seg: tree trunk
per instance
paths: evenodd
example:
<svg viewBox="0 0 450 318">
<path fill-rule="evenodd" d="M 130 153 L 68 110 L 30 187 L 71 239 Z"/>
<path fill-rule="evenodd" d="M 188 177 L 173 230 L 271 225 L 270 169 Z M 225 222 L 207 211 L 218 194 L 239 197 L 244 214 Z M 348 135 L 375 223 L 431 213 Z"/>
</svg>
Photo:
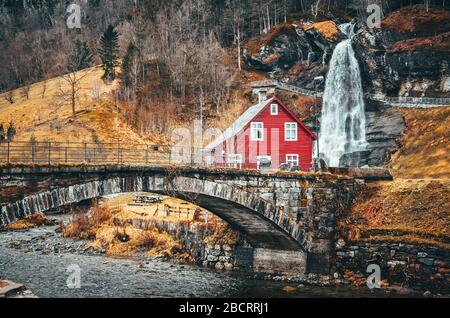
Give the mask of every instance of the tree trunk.
<svg viewBox="0 0 450 318">
<path fill-rule="evenodd" d="M 76 110 L 76 97 L 75 99 L 76 95 L 76 91 L 75 93 L 76 87 L 75 88 L 76 83 L 75 81 L 72 85 L 72 92 L 71 96 L 72 100 L 72 109 L 73 115 L 75 118 Z"/>
<path fill-rule="evenodd" d="M 241 72 L 241 45 L 240 32 L 240 28 L 238 25 L 237 32 L 237 42 L 238 58 L 238 68 Z"/>
</svg>

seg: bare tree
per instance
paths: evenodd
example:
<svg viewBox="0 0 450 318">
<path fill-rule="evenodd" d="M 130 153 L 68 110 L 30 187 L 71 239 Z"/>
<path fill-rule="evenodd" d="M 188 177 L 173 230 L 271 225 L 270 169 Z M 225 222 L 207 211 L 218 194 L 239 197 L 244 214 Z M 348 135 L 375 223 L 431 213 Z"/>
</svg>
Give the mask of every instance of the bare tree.
<svg viewBox="0 0 450 318">
<path fill-rule="evenodd" d="M 79 98 L 79 92 L 84 89 L 81 85 L 82 80 L 90 74 L 90 69 L 78 72 L 72 72 L 67 74 L 62 77 L 63 81 L 62 85 L 60 85 L 59 92 L 57 95 L 61 104 L 59 105 L 70 104 L 71 106 L 73 116 L 76 116 L 76 111 L 77 101 Z M 64 85 L 69 87 L 67 90 Z"/>
<path fill-rule="evenodd" d="M 31 84 L 29 83 L 27 83 L 21 87 L 20 90 L 22 94 L 22 96 L 28 100 L 29 98 L 29 93 L 31 88 Z"/>
<path fill-rule="evenodd" d="M 226 5 L 227 9 L 226 12 L 226 16 L 229 20 L 232 27 L 232 31 L 234 39 L 234 42 L 237 47 L 237 59 L 238 69 L 240 70 L 242 69 L 241 64 L 241 51 L 242 33 L 242 29 L 244 22 L 244 11 L 242 5 L 242 1 L 236 0 L 227 0 Z"/>
<path fill-rule="evenodd" d="M 8 91 L 4 96 L 5 100 L 9 102 L 10 104 L 14 104 L 14 92 L 12 91 Z"/>
</svg>

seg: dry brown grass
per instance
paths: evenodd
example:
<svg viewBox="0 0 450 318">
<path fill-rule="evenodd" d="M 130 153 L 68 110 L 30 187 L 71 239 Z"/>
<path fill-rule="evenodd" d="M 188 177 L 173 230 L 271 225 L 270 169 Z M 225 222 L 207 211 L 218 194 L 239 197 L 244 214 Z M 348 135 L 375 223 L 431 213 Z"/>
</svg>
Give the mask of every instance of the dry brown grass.
<svg viewBox="0 0 450 318">
<path fill-rule="evenodd" d="M 234 246 L 239 239 L 239 234 L 232 230 L 229 225 L 224 222 L 214 223 L 207 225 L 213 228 L 213 232 L 209 236 L 204 239 L 204 243 L 211 245 L 223 245 Z"/>
<path fill-rule="evenodd" d="M 44 82 L 34 83 L 31 87 L 28 99 L 21 95 L 21 89 L 13 91 L 14 101 L 12 105 L 4 99 L 5 94 L 0 94 L 0 123 L 6 124 L 13 120 L 17 131 L 15 141 L 28 141 L 33 137 L 39 141 L 59 141 L 116 142 L 145 143 L 144 139 L 134 132 L 130 126 L 126 124 L 114 104 L 110 93 L 118 87 L 118 81 L 106 85 L 101 79 L 103 69 L 95 67 L 78 72 L 79 76 L 84 73 L 88 75 L 81 80 L 82 89 L 79 93 L 76 116 L 74 117 L 69 103 L 63 103 L 59 96 L 61 87 L 67 90 L 67 86 L 62 77 L 56 77 L 46 82 L 46 94 L 42 97 Z"/>
<path fill-rule="evenodd" d="M 388 48 L 388 53 L 393 54 L 405 52 L 425 51 L 442 52 L 450 52 L 450 32 L 446 32 L 435 36 L 423 38 L 417 38 L 400 41 L 394 44 Z"/>
<path fill-rule="evenodd" d="M 395 237 L 395 240 L 413 243 L 424 241 L 439 244 L 445 244 L 450 237 L 450 192 L 450 180 L 445 179 L 439 180 L 413 180 L 397 179 L 392 182 L 380 182 L 367 185 L 367 189 L 360 194 L 349 215 L 339 220 L 338 225 L 350 240 L 371 240 L 382 237 L 390 240 Z"/>
<path fill-rule="evenodd" d="M 53 223 L 52 221 L 46 218 L 45 214 L 41 213 L 38 213 L 31 217 L 23 220 L 20 220 L 3 228 L 2 230 L 9 231 L 17 231 L 35 228 L 38 227 L 48 225 L 52 225 Z"/>
<path fill-rule="evenodd" d="M 85 239 L 91 239 L 95 237 L 98 230 L 104 222 L 110 221 L 113 215 L 119 212 L 119 210 L 111 210 L 104 207 L 99 206 L 91 209 L 89 214 L 84 213 L 74 214 L 72 221 L 68 225 L 64 227 L 63 232 L 65 237 Z"/>
<path fill-rule="evenodd" d="M 392 111 L 399 112 L 405 117 L 407 128 L 399 149 L 392 157 L 391 166 L 391 171 L 394 177 L 407 179 L 412 178 L 450 178 L 450 137 L 449 133 L 450 121 L 450 106 L 448 107 L 429 109 L 397 109 Z"/>
<path fill-rule="evenodd" d="M 229 228 L 227 224 L 218 218 L 210 214 L 208 224 L 204 224 L 204 217 L 194 221 L 192 214 L 189 219 L 185 218 L 164 217 L 153 213 L 158 203 L 147 206 L 128 206 L 133 201 L 134 195 L 122 195 L 114 198 L 91 210 L 89 214 L 77 214 L 73 219 L 63 230 L 64 236 L 80 239 L 92 239 L 91 247 L 97 249 L 104 249 L 109 256 L 131 256 L 139 252 L 143 252 L 152 257 L 161 255 L 186 262 L 193 262 L 192 258 L 182 243 L 167 233 L 160 231 L 155 227 L 148 229 L 135 228 L 131 224 L 135 221 L 157 221 L 198 223 L 208 227 L 212 230 L 212 234 L 206 240 L 211 244 L 223 244 L 234 245 L 239 236 Z M 189 203 L 178 199 L 165 197 L 162 203 L 174 207 L 180 206 L 184 207 L 189 206 L 197 207 Z"/>
<path fill-rule="evenodd" d="M 178 242 L 171 236 L 165 232 L 161 232 L 156 229 L 146 230 L 137 229 L 130 226 L 116 226 L 109 224 L 104 224 L 96 231 L 95 240 L 89 245 L 94 248 L 101 248 L 106 250 L 107 255 L 112 256 L 131 256 L 139 252 L 146 252 L 148 256 L 156 256 L 163 255 L 172 258 L 190 261 L 190 258 L 182 243 Z"/>
<path fill-rule="evenodd" d="M 335 41 L 340 33 L 338 28 L 335 22 L 331 21 L 322 21 L 324 22 L 319 22 L 308 25 L 303 26 L 303 29 L 306 31 L 313 29 L 320 34 L 326 39 L 330 41 Z"/>
<path fill-rule="evenodd" d="M 277 91 L 277 97 L 280 98 L 291 111 L 301 120 L 305 120 L 309 118 L 314 114 L 314 110 L 318 107 L 319 112 L 322 106 L 322 102 L 321 99 L 315 99 L 315 98 L 283 91 Z"/>
<path fill-rule="evenodd" d="M 382 21 L 382 27 L 388 29 L 403 33 L 414 33 L 419 35 L 433 31 L 434 34 L 445 32 L 450 30 L 450 12 L 439 7 L 431 7 L 427 13 L 426 7 L 421 4 L 412 6 L 404 7 L 397 11 L 391 14 Z"/>
</svg>

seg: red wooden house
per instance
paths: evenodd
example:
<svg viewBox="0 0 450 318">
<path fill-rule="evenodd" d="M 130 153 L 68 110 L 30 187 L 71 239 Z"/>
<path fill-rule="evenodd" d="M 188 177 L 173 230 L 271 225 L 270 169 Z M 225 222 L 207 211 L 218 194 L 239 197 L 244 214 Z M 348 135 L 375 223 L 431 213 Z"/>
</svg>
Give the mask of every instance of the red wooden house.
<svg viewBox="0 0 450 318">
<path fill-rule="evenodd" d="M 210 163 L 217 165 L 221 164 L 238 168 L 254 169 L 267 168 L 277 169 L 284 164 L 306 171 L 312 167 L 313 144 L 317 137 L 275 96 L 251 107 L 241 116 L 222 134 L 206 147 Z"/>
</svg>

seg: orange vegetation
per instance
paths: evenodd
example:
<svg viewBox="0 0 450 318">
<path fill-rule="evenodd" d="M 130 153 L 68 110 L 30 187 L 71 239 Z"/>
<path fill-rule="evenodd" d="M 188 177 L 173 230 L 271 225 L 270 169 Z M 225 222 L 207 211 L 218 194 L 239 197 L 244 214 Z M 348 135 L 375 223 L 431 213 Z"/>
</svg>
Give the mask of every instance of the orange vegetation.
<svg viewBox="0 0 450 318">
<path fill-rule="evenodd" d="M 0 123 L 6 124 L 13 120 L 17 133 L 15 137 L 15 141 L 29 141 L 32 137 L 39 141 L 61 141 L 114 142 L 145 143 L 145 139 L 141 138 L 124 120 L 123 116 L 115 105 L 115 101 L 111 94 L 118 86 L 118 80 L 108 85 L 101 80 L 103 72 L 100 67 L 93 67 L 76 73 L 78 78 L 82 78 L 80 82 L 76 110 L 76 116 L 73 116 L 70 103 L 61 96 L 61 90 L 68 92 L 68 85 L 63 76 L 53 78 L 45 82 L 41 82 L 31 85 L 28 97 L 24 96 L 21 88 L 11 92 L 14 100 L 13 105 L 5 100 L 5 94 L 0 94 Z"/>
<path fill-rule="evenodd" d="M 450 105 L 449 107 L 426 109 L 397 109 L 393 110 L 404 115 L 407 127 L 406 131 L 401 141 L 401 146 L 396 153 L 392 156 L 391 165 L 391 171 L 395 178 L 450 178 L 450 137 L 448 133 L 448 127 L 450 127 Z"/>
<path fill-rule="evenodd" d="M 130 256 L 139 252 L 144 252 L 149 256 L 157 256 L 161 255 L 183 261 L 192 262 L 192 258 L 181 241 L 156 227 L 143 228 L 140 226 L 136 227 L 132 225 L 144 221 L 150 225 L 152 221 L 163 221 L 184 224 L 194 223 L 210 228 L 211 234 L 205 238 L 205 244 L 225 244 L 233 246 L 240 237 L 227 224 L 220 219 L 210 214 L 208 218 L 208 224 L 205 224 L 205 214 L 198 212 L 199 208 L 187 202 L 177 199 L 165 197 L 162 203 L 171 209 L 168 215 L 158 212 L 160 203 L 141 205 L 134 204 L 134 195 L 122 195 L 107 201 L 96 207 L 92 208 L 88 214 L 76 214 L 71 222 L 63 228 L 63 236 L 79 239 L 89 239 L 93 240 L 89 247 L 97 249 L 104 249 L 109 256 Z M 183 209 L 195 207 L 196 213 L 178 215 L 176 207 Z"/>
<path fill-rule="evenodd" d="M 339 30 L 335 22 L 331 21 L 325 21 L 321 22 L 315 23 L 311 25 L 303 26 L 303 29 L 306 31 L 313 29 L 317 32 L 321 34 L 324 38 L 330 41 L 332 41 L 336 40 L 339 34 Z"/>
<path fill-rule="evenodd" d="M 441 34 L 435 36 L 423 38 L 415 38 L 398 42 L 394 44 L 388 48 L 388 53 L 394 54 L 402 52 L 425 51 L 446 52 L 450 52 L 450 32 L 445 33 Z"/>
<path fill-rule="evenodd" d="M 277 94 L 278 98 L 283 101 L 290 110 L 292 110 L 295 115 L 301 120 L 305 120 L 309 118 L 314 115 L 315 109 L 317 106 L 319 112 L 323 102 L 319 99 L 316 100 L 315 98 L 293 93 L 282 91 L 278 91 Z"/>
<path fill-rule="evenodd" d="M 422 34 L 429 34 L 430 32 L 437 33 L 445 32 L 450 30 L 450 12 L 437 7 L 430 7 L 428 12 L 426 11 L 426 7 L 420 4 L 418 5 L 404 7 L 388 16 L 387 18 L 382 21 L 382 27 L 388 29 L 397 31 L 403 33 L 414 33 L 420 36 Z"/>
<path fill-rule="evenodd" d="M 450 235 L 450 203 L 448 199 L 450 195 L 450 180 L 446 179 L 436 180 L 417 180 L 397 179 L 393 182 L 381 182 L 368 184 L 366 189 L 360 194 L 349 215 L 339 220 L 338 224 L 350 240 L 391 240 L 415 243 L 420 242 L 448 247 L 450 246 L 447 242 Z"/>
<path fill-rule="evenodd" d="M 26 219 L 20 220 L 3 228 L 2 230 L 9 231 L 16 231 L 29 229 L 38 227 L 46 225 L 50 225 L 54 223 L 53 222 L 47 219 L 43 213 L 38 213 L 31 217 Z"/>
</svg>

